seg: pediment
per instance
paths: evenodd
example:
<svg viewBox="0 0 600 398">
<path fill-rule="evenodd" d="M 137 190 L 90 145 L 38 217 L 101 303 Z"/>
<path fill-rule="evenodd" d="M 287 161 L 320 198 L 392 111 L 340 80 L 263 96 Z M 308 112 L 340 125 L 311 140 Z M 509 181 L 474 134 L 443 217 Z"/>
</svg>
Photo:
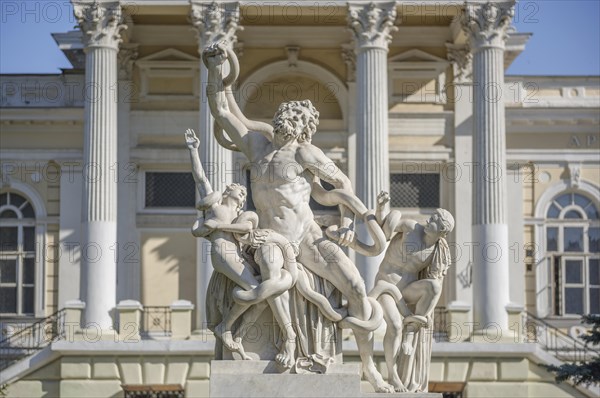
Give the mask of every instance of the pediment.
<svg viewBox="0 0 600 398">
<path fill-rule="evenodd" d="M 448 61 L 442 58 L 433 55 L 418 49 L 413 49 L 408 51 L 407 51 L 390 58 L 389 62 L 394 63 L 442 63 L 446 64 Z"/>
<path fill-rule="evenodd" d="M 189 62 L 198 62 L 199 58 L 188 54 L 176 49 L 171 48 L 162 50 L 139 59 L 137 62 L 167 62 L 182 62 L 180 61 Z"/>
</svg>

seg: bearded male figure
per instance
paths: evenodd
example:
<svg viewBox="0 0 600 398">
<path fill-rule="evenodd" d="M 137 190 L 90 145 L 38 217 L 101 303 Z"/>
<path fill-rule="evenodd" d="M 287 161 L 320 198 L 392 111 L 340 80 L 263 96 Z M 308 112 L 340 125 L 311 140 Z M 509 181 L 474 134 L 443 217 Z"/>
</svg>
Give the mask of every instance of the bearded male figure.
<svg viewBox="0 0 600 398">
<path fill-rule="evenodd" d="M 369 348 L 369 338 L 372 330 L 377 327 L 381 319 L 381 309 L 376 301 L 368 299 L 364 282 L 355 266 L 339 247 L 331 251 L 332 244 L 315 220 L 309 205 L 314 181 L 321 179 L 351 194 L 352 188 L 350 181 L 319 148 L 311 144 L 312 135 L 316 133 L 319 114 L 309 100 L 285 102 L 281 104 L 274 118 L 274 127 L 267 124 L 248 120 L 240 111 L 228 87 L 237 77 L 239 66 L 235 54 L 222 42 L 205 49 L 203 59 L 208 69 L 207 95 L 211 111 L 218 126 L 224 130 L 231 141 L 216 130 L 216 135 L 220 144 L 242 152 L 251 163 L 251 184 L 253 199 L 259 218 L 259 227 L 273 230 L 299 245 L 298 263 L 329 282 L 338 289 L 348 302 L 348 317 L 340 324 L 353 329 L 362 362 L 363 373 L 376 390 L 382 392 L 394 392 L 393 387 L 385 382 L 375 367 Z M 337 244 L 348 246 L 354 239 L 354 234 L 350 227 L 353 221 L 347 209 L 340 205 L 341 218 Z M 229 61 L 232 72 L 226 77 L 221 76 L 220 67 L 225 61 Z"/>
</svg>

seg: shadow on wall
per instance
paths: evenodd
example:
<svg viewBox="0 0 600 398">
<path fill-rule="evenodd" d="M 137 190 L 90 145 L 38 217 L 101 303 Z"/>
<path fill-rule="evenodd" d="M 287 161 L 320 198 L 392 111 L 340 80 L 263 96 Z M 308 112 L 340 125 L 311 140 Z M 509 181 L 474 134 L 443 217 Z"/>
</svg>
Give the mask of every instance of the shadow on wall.
<svg viewBox="0 0 600 398">
<path fill-rule="evenodd" d="M 196 305 L 196 241 L 189 231 L 181 232 L 148 233 L 142 234 L 141 243 L 141 255 L 142 267 L 141 278 L 142 304 L 148 306 L 170 306 L 174 300 L 188 300 Z"/>
</svg>

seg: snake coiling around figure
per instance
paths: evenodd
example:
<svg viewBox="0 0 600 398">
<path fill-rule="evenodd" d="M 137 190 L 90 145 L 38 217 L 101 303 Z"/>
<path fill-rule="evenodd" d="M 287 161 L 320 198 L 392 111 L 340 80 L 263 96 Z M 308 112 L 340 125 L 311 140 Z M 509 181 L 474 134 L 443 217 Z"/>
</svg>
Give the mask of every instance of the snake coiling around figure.
<svg viewBox="0 0 600 398">
<path fill-rule="evenodd" d="M 240 69 L 239 62 L 231 46 L 225 43 L 217 43 L 213 45 L 215 48 L 219 47 L 226 52 L 230 67 L 230 72 L 222 81 L 222 83 L 230 112 L 239 120 L 241 121 L 248 130 L 257 132 L 262 134 L 269 138 L 272 134 L 273 129 L 271 125 L 258 121 L 254 121 L 247 119 L 238 106 L 232 91 L 231 86 L 239 76 Z M 216 141 L 223 147 L 231 151 L 240 152 L 240 150 L 232 141 L 227 138 L 223 129 L 215 119 L 213 130 Z M 207 59 L 203 56 L 203 61 L 208 69 Z"/>
<path fill-rule="evenodd" d="M 295 285 L 302 296 L 312 303 L 316 305 L 324 316 L 334 322 L 338 322 L 341 328 L 358 328 L 370 331 L 377 329 L 383 320 L 382 310 L 377 300 L 371 297 L 366 297 L 372 306 L 372 312 L 369 320 L 363 320 L 347 315 L 346 308 L 334 309 L 326 297 L 312 289 L 306 272 L 303 268 L 299 270 L 295 260 L 296 253 L 290 258 L 291 251 L 298 251 L 286 239 L 275 231 L 267 230 L 258 230 L 265 234 L 268 243 L 275 243 L 283 253 L 284 261 L 284 268 L 279 279 L 271 279 L 263 282 L 255 288 L 249 291 L 238 288 L 234 289 L 234 301 L 246 304 L 255 304 L 269 298 L 280 294 Z M 322 204 L 331 206 L 340 205 L 346 206 L 356 215 L 361 216 L 374 242 L 373 246 L 362 243 L 355 237 L 348 246 L 359 253 L 368 256 L 377 256 L 384 250 L 386 241 L 384 233 L 377 223 L 374 213 L 368 210 L 360 200 L 353 194 L 341 189 L 327 191 L 319 183 L 313 183 L 313 197 Z M 245 126 L 249 130 L 259 132 L 268 138 L 272 137 L 272 126 L 266 123 L 250 120 L 245 117 L 239 108 L 232 93 L 231 86 L 238 78 L 240 69 L 237 57 L 229 45 L 216 44 L 226 51 L 230 67 L 230 73 L 222 81 L 229 109 Z M 226 149 L 239 152 L 239 148 L 227 138 L 221 126 L 215 120 L 214 127 L 215 140 Z M 336 241 L 339 237 L 338 225 L 328 227 L 325 234 L 331 239 Z M 237 237 L 242 242 L 257 245 L 251 234 Z M 204 64 L 208 67 L 206 59 L 203 57 Z"/>
<path fill-rule="evenodd" d="M 246 234 L 234 233 L 234 235 L 238 241 L 255 249 L 267 244 L 275 244 L 281 251 L 283 258 L 283 267 L 280 278 L 274 278 L 263 281 L 256 288 L 249 290 L 245 290 L 237 286 L 233 292 L 233 297 L 235 301 L 241 304 L 250 305 L 261 302 L 271 297 L 277 296 L 290 289 L 295 285 L 298 277 L 298 269 L 296 261 L 296 257 L 298 254 L 297 246 L 295 246 L 280 234 L 272 230 L 266 229 L 258 229 L 258 214 L 248 211 L 241 214 L 236 221 L 238 223 L 248 222 L 252 224 L 252 231 Z"/>
</svg>

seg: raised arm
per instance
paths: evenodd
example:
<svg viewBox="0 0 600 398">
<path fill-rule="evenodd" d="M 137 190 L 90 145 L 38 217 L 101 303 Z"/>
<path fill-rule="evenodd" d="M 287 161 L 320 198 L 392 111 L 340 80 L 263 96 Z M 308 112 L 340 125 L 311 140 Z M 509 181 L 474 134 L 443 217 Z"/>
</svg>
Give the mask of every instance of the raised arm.
<svg viewBox="0 0 600 398">
<path fill-rule="evenodd" d="M 190 152 L 190 156 L 192 165 L 192 172 L 195 183 L 201 199 L 214 192 L 205 174 L 198 154 L 198 150 L 200 142 L 193 129 L 187 129 L 185 134 L 186 144 Z"/>
<path fill-rule="evenodd" d="M 246 139 L 249 129 L 230 110 L 226 93 L 229 80 L 229 76 L 224 82 L 221 72 L 222 64 L 227 60 L 228 54 L 224 43 L 218 43 L 208 47 L 203 53 L 203 60 L 208 70 L 208 82 L 206 90 L 208 101 L 212 114 L 216 121 L 225 131 L 235 146 L 240 150 L 248 157 L 250 157 L 249 148 Z M 234 56 L 233 52 L 229 52 Z"/>
<path fill-rule="evenodd" d="M 231 71 L 229 76 L 224 79 L 225 91 L 229 108 L 233 115 L 239 119 L 244 124 L 248 130 L 259 132 L 271 142 L 273 138 L 273 128 L 270 124 L 258 121 L 249 120 L 240 110 L 232 91 L 231 86 L 239 75 L 239 69 L 240 71 L 239 62 L 237 56 L 231 47 L 227 45 L 226 49 Z"/>
<path fill-rule="evenodd" d="M 395 233 L 402 233 L 407 232 L 415 228 L 416 221 L 412 220 L 403 220 L 401 212 L 397 210 L 389 210 L 390 195 L 387 191 L 381 191 L 377 198 L 377 205 L 375 213 L 378 223 L 382 228 L 387 240 L 390 240 Z"/>
</svg>

